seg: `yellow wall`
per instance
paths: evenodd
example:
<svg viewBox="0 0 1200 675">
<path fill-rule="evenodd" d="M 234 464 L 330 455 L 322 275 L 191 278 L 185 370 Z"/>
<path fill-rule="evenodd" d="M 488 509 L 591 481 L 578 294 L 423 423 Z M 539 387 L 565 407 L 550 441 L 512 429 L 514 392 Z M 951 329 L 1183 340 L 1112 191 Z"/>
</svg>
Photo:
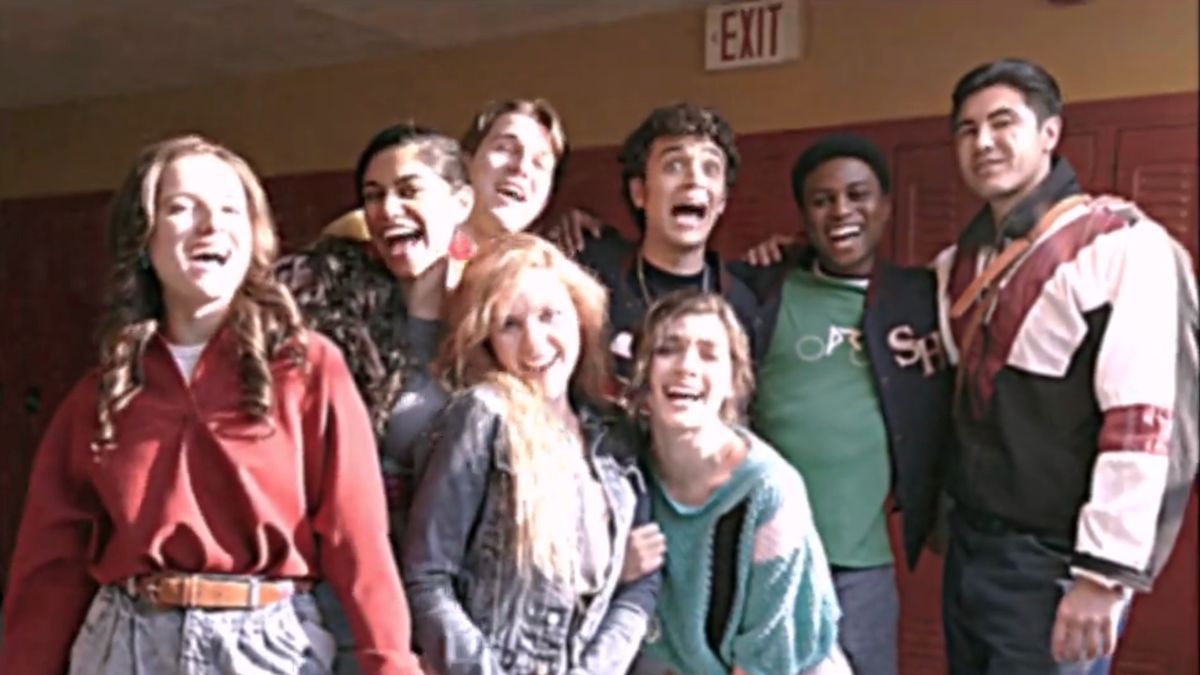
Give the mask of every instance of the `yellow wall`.
<svg viewBox="0 0 1200 675">
<path fill-rule="evenodd" d="M 481 101 L 518 94 L 546 96 L 560 108 L 575 146 L 616 143 L 653 105 L 687 99 L 718 106 L 740 133 L 945 113 L 952 84 L 967 68 L 998 56 L 1015 55 L 1037 59 L 1057 75 L 1068 102 L 1197 90 L 1198 71 L 1197 22 L 1200 0 L 1089 0 L 1078 5 L 1054 6 L 1046 0 L 806 0 L 804 58 L 788 65 L 711 74 L 703 71 L 703 11 L 699 9 L 382 60 L 301 71 L 159 93 L 131 95 L 0 113 L 0 197 L 113 188 L 140 145 L 171 132 L 192 128 L 213 135 L 249 155 L 265 174 L 347 168 L 375 128 L 409 116 L 457 135 Z"/>
</svg>

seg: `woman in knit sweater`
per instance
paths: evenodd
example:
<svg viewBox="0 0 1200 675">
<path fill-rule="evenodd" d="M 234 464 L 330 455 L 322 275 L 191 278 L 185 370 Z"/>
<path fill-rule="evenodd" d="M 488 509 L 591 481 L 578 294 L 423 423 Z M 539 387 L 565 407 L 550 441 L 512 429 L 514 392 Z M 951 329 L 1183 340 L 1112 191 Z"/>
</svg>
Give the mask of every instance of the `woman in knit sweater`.
<svg viewBox="0 0 1200 675">
<path fill-rule="evenodd" d="M 687 292 L 665 297 L 646 314 L 637 352 L 631 402 L 648 417 L 653 449 L 649 457 L 653 514 L 667 541 L 662 588 L 657 609 L 657 628 L 648 635 L 635 673 L 648 675 L 678 672 L 693 675 L 779 675 L 795 673 L 850 673 L 836 647 L 836 623 L 840 613 L 824 554 L 812 523 L 803 480 L 773 449 L 737 423 L 754 383 L 747 339 L 729 305 L 716 295 Z M 656 532 L 643 529 L 636 539 L 647 544 L 634 556 L 654 565 Z"/>
<path fill-rule="evenodd" d="M 447 254 L 452 237 L 473 207 L 473 194 L 460 144 L 435 130 L 404 122 L 377 131 L 360 154 L 353 177 L 367 238 L 362 242 L 335 236 L 324 237 L 307 249 L 285 258 L 276 265 L 276 276 L 289 287 L 307 324 L 331 339 L 342 352 L 370 414 L 379 445 L 387 489 L 393 539 L 399 541 L 414 483 L 411 456 L 415 441 L 443 407 L 447 395 L 428 371 L 436 351 Z M 314 592 L 339 643 L 338 675 L 357 675 L 349 626 L 329 586 L 319 585 Z"/>
</svg>

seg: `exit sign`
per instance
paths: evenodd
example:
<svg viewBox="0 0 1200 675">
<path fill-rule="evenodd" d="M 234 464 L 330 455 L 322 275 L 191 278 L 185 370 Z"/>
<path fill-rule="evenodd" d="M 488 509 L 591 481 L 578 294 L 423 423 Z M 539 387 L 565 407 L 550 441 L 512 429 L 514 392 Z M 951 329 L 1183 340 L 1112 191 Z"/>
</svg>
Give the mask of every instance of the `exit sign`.
<svg viewBox="0 0 1200 675">
<path fill-rule="evenodd" d="M 726 3 L 708 7 L 706 17 L 706 70 L 719 70 L 779 63 L 797 59 L 800 52 L 800 0 L 750 0 L 752 1 Z"/>
</svg>

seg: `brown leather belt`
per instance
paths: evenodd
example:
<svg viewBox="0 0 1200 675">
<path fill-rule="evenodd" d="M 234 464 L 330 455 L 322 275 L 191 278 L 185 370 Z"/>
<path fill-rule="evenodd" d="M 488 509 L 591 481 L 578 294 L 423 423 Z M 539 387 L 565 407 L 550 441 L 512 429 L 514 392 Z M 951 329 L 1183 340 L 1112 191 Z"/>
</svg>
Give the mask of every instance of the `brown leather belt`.
<svg viewBox="0 0 1200 675">
<path fill-rule="evenodd" d="M 125 585 L 128 594 L 160 607 L 218 609 L 250 609 L 261 608 L 286 599 L 296 593 L 311 590 L 312 584 L 306 581 L 295 580 L 268 580 L 256 577 L 219 577 L 190 574 L 156 574 L 128 579 Z"/>
</svg>

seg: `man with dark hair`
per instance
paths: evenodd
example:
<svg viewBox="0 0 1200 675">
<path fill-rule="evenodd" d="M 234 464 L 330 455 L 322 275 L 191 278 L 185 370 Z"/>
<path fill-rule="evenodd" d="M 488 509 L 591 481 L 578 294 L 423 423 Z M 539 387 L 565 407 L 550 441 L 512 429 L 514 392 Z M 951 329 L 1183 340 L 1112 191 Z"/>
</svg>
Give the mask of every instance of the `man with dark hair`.
<svg viewBox="0 0 1200 675">
<path fill-rule="evenodd" d="M 971 70 L 954 87 L 952 117 L 957 160 L 964 182 L 987 203 L 937 262 L 944 342 L 958 370 L 953 409 L 955 448 L 946 482 L 953 504 L 944 581 L 943 613 L 951 674 L 1105 673 L 1133 590 L 1147 590 L 1169 554 L 1180 525 L 1196 466 L 1197 347 L 1196 288 L 1187 254 L 1163 229 L 1122 199 L 1083 196 L 1072 166 L 1056 153 L 1063 129 L 1058 85 L 1044 69 L 1029 61 L 1002 59 Z"/>
<path fill-rule="evenodd" d="M 612 349 L 619 375 L 626 378 L 632 353 L 632 339 L 648 306 L 669 292 L 690 288 L 721 294 L 733 307 L 752 336 L 751 322 L 756 303 L 752 293 L 728 272 L 717 254 L 708 250 L 708 240 L 725 207 L 729 191 L 735 180 L 740 160 L 730 125 L 717 111 L 685 102 L 656 109 L 626 138 L 619 155 L 622 171 L 622 193 L 643 236 L 637 245 L 624 240 L 611 228 L 606 228 L 598 238 L 587 238 L 575 259 L 595 272 L 610 291 L 610 321 L 613 338 Z"/>
<path fill-rule="evenodd" d="M 751 409 L 751 424 L 805 477 L 815 522 L 827 552 L 843 614 L 839 627 L 839 642 L 857 675 L 894 675 L 897 671 L 898 598 L 887 521 L 891 496 L 903 512 L 903 548 L 909 565 L 914 565 L 936 519 L 950 380 L 940 344 L 934 275 L 927 269 L 902 269 L 878 258 L 878 248 L 890 211 L 890 178 L 885 157 L 872 142 L 851 134 L 821 137 L 801 154 L 792 171 L 793 191 L 811 246 L 786 249 L 780 262 L 769 267 L 732 266 L 736 275 L 745 277 L 761 301 L 756 358 L 758 365 L 757 395 Z"/>
</svg>

